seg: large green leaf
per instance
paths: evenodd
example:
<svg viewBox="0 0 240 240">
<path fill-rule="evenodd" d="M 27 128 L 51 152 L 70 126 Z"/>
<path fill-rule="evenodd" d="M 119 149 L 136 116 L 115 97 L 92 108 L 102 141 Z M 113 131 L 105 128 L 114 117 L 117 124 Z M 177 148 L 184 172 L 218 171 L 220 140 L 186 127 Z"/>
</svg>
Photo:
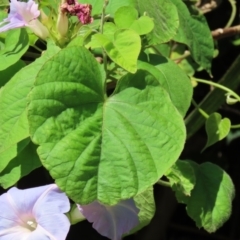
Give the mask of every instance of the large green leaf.
<svg viewBox="0 0 240 240">
<path fill-rule="evenodd" d="M 217 142 L 225 138 L 228 134 L 230 130 L 231 126 L 231 124 L 230 119 L 226 118 L 223 118 L 222 120 L 222 116 L 218 113 L 214 113 L 209 116 L 209 117 L 206 121 L 206 122 L 205 126 L 208 138 L 206 145 L 203 150 Z"/>
<path fill-rule="evenodd" d="M 193 91 L 192 85 L 190 80 L 183 70 L 179 68 L 179 66 L 169 59 L 162 56 L 150 54 L 149 57 L 149 62 L 138 61 L 138 68 L 148 71 L 158 80 L 163 88 L 168 92 L 173 103 L 181 114 L 184 116 L 189 108 L 191 102 Z"/>
<path fill-rule="evenodd" d="M 210 232 L 214 232 L 223 225 L 225 221 L 227 221 L 231 214 L 231 207 L 232 201 L 234 197 L 234 186 L 231 179 L 227 173 L 222 169 L 216 165 L 208 162 L 198 165 L 197 163 L 190 161 L 185 161 L 190 164 L 194 171 L 196 182 L 194 188 L 191 192 L 191 196 L 187 197 L 183 195 L 178 201 L 187 204 L 187 210 L 188 214 L 196 223 L 199 228 L 203 227 L 206 231 Z"/>
<path fill-rule="evenodd" d="M 49 59 L 60 50 L 58 47 L 53 47 L 53 46 L 43 54 L 44 55 L 33 63 L 20 70 L 1 90 L 0 95 L 0 107 L 1 111 L 0 118 L 0 153 L 4 151 L 13 145 L 29 136 L 28 122 L 26 114 L 27 102 L 27 96 L 33 86 L 33 83 L 38 72 L 42 67 L 45 61 Z"/>
<path fill-rule="evenodd" d="M 210 29 L 209 30 L 208 24 L 204 16 L 200 14 L 196 14 L 192 15 L 190 14 L 188 9 L 185 4 L 181 1 L 177 0 L 171 0 L 177 7 L 180 23 L 177 33 L 174 37 L 175 41 L 186 44 L 189 48 L 191 52 L 193 59 L 201 66 L 205 69 L 210 72 L 211 66 L 211 62 L 213 58 L 214 52 L 214 45 Z"/>
<path fill-rule="evenodd" d="M 0 52 L 0 71 L 5 69 L 14 64 L 18 61 L 27 50 L 29 46 L 29 42 L 28 35 L 25 29 L 21 28 L 20 29 L 10 30 L 7 34 L 5 41 L 5 47 Z"/>
<path fill-rule="evenodd" d="M 0 72 L 0 87 L 1 87 L 7 83 L 18 71 L 26 65 L 22 60 L 17 61 L 16 63 L 1 71 Z"/>
<path fill-rule="evenodd" d="M 179 24 L 178 14 L 177 10 L 175 6 L 171 1 L 172 0 L 134 0 L 135 4 L 141 15 L 144 15 L 145 13 L 154 20 L 154 28 L 152 32 L 147 35 L 149 43 L 149 44 L 154 45 L 162 43 L 167 42 L 173 38 L 177 31 Z"/>
<path fill-rule="evenodd" d="M 17 183 L 17 181 L 28 174 L 33 170 L 41 166 L 41 163 L 38 156 L 36 152 L 36 146 L 34 145 L 30 142 L 16 157 L 11 160 L 8 164 L 0 173 L 0 185 L 5 189 L 10 187 Z"/>
<path fill-rule="evenodd" d="M 14 159 L 16 156 L 20 154 L 23 149 L 29 144 L 30 140 L 31 139 L 27 138 L 19 142 L 10 146 L 9 148 L 5 149 L 5 151 L 1 152 L 0 159 L 1 157 L 0 166 L 0 172 L 2 172 L 5 167 L 6 169 L 6 167 L 12 159 Z"/>
<path fill-rule="evenodd" d="M 100 44 L 104 49 L 109 57 L 116 63 L 123 68 L 132 73 L 135 73 L 137 70 L 137 59 L 141 49 L 141 40 L 139 36 L 135 31 L 128 29 L 118 29 L 114 34 L 113 41 L 110 40 L 108 36 L 106 36 L 103 34 L 95 34 L 94 37 Z"/>
<path fill-rule="evenodd" d="M 60 188 L 68 194 L 71 199 L 82 204 L 87 204 L 97 199 L 102 202 L 111 205 L 116 203 L 121 199 L 128 199 L 145 190 L 154 183 L 174 164 L 183 148 L 185 137 L 185 128 L 182 117 L 173 105 L 167 93 L 153 76 L 144 71 L 139 71 L 135 74 L 128 74 L 120 80 L 113 95 L 106 99 L 105 94 L 105 80 L 99 68 L 100 66 L 94 58 L 84 47 L 69 47 L 61 51 L 44 65 L 43 70 L 39 72 L 35 82 L 35 86 L 29 96 L 30 103 L 28 115 L 31 136 L 34 142 L 40 145 L 38 150 L 42 163 L 48 169 Z"/>
</svg>

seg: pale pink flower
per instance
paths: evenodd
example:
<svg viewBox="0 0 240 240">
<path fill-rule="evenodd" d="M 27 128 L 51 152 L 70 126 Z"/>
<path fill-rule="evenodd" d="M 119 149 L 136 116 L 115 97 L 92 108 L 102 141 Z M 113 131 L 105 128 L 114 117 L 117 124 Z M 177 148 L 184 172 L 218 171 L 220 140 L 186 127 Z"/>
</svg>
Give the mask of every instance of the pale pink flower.
<svg viewBox="0 0 240 240">
<path fill-rule="evenodd" d="M 88 221 L 93 223 L 93 227 L 102 235 L 107 237 L 112 240 L 121 240 L 123 234 L 127 233 L 139 224 L 139 220 L 138 216 L 139 210 L 135 205 L 134 199 L 129 199 L 127 200 L 121 200 L 118 204 L 111 206 L 104 205 L 95 200 L 92 204 L 84 205 L 77 205 L 81 213 L 85 216 Z"/>
<path fill-rule="evenodd" d="M 16 0 L 11 0 L 10 5 L 10 12 L 7 18 L 0 22 L 0 32 L 4 32 L 15 28 L 29 27 L 37 36 L 43 39 L 48 38 L 46 37 L 50 34 L 49 33 L 47 29 L 37 18 L 39 17 L 40 13 L 38 9 L 38 4 L 37 4 L 32 0 L 27 1 L 29 2 L 20 2 Z"/>
<path fill-rule="evenodd" d="M 6 193 L 0 196 L 0 240 L 22 240 L 24 239 L 29 240 L 65 240 L 70 227 L 70 223 L 67 217 L 64 213 L 68 212 L 70 208 L 70 204 L 66 195 L 58 189 L 57 185 L 53 184 L 45 186 L 39 187 L 24 190 L 20 190 L 14 187 L 12 188 Z"/>
</svg>

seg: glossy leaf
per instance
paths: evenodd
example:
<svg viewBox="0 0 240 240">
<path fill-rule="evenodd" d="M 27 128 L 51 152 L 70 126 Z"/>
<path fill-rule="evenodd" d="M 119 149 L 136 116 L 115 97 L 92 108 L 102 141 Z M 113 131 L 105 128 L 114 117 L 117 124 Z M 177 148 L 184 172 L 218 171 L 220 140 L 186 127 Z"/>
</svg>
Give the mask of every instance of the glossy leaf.
<svg viewBox="0 0 240 240">
<path fill-rule="evenodd" d="M 22 29 L 17 29 L 8 31 L 7 34 L 5 41 L 5 46 L 0 52 L 0 63 L 1 61 L 0 67 L 0 71 L 1 71 L 16 63 L 22 56 L 27 50 L 29 46 L 29 42 L 28 35 L 25 29 L 21 28 Z"/>
<path fill-rule="evenodd" d="M 222 120 L 222 116 L 218 113 L 214 113 L 209 116 L 209 117 L 206 121 L 206 122 L 205 126 L 208 138 L 206 145 L 203 150 L 217 142 L 225 138 L 228 134 L 230 130 L 231 126 L 231 124 L 230 119 L 226 118 L 223 118 Z"/>
<path fill-rule="evenodd" d="M 58 47 L 53 47 L 46 51 L 42 57 L 31 64 L 20 70 L 3 88 L 0 93 L 0 107 L 1 111 L 0 118 L 0 153 L 6 150 L 11 146 L 28 137 L 29 133 L 28 123 L 26 114 L 27 102 L 27 96 L 33 86 L 33 83 L 38 72 L 42 67 L 42 66 L 47 59 L 51 58 L 54 54 L 60 50 Z"/>
<path fill-rule="evenodd" d="M 112 41 L 106 36 L 102 34 L 97 34 L 94 36 L 100 44 L 104 49 L 109 57 L 116 63 L 123 68 L 132 73 L 135 73 L 137 70 L 137 59 L 140 52 L 141 46 L 141 40 L 139 36 L 135 31 L 127 29 L 128 30 L 122 29 L 118 29 L 114 34 L 113 41 Z"/>
<path fill-rule="evenodd" d="M 175 0 L 170 0 L 176 5 L 179 15 L 180 25 L 176 34 L 173 39 L 178 42 L 186 44 L 189 48 L 193 58 L 197 63 L 209 72 L 211 68 L 211 62 L 213 58 L 214 52 L 214 45 L 210 29 L 209 30 L 208 24 L 204 16 L 200 14 L 193 14 L 192 16 L 183 1 Z"/>
<path fill-rule="evenodd" d="M 185 139 L 185 128 L 182 117 L 174 107 L 166 91 L 161 87 L 156 79 L 144 71 L 140 71 L 135 74 L 128 74 L 120 80 L 113 95 L 106 99 L 105 92 L 105 79 L 100 70 L 100 66 L 86 48 L 76 47 L 69 47 L 61 51 L 44 65 L 44 71 L 40 71 L 35 82 L 35 86 L 30 95 L 30 102 L 28 115 L 30 126 L 30 133 L 34 142 L 40 145 L 38 150 L 42 163 L 48 169 L 60 188 L 68 194 L 70 198 L 81 204 L 87 204 L 97 199 L 102 203 L 112 205 L 123 199 L 128 199 L 145 190 L 159 179 L 174 163 L 182 150 Z"/>
<path fill-rule="evenodd" d="M 154 45 L 162 43 L 167 42 L 173 38 L 177 31 L 179 24 L 178 14 L 177 10 L 175 6 L 171 1 L 172 0 L 135 0 L 135 4 L 141 15 L 144 15 L 145 12 L 149 17 L 153 19 L 154 23 L 154 28 L 152 32 L 147 35 L 148 39 L 150 45 Z"/>
<path fill-rule="evenodd" d="M 168 92 L 173 103 L 180 113 L 184 116 L 189 108 L 191 102 L 193 90 L 190 79 L 188 77 L 179 67 L 179 66 L 169 59 L 161 56 L 150 54 L 149 57 L 149 62 L 138 61 L 138 68 L 145 70 L 151 73 L 160 83 L 163 88 Z"/>
<path fill-rule="evenodd" d="M 222 169 L 216 165 L 208 162 L 199 165 L 196 163 L 191 161 L 187 161 L 191 166 L 194 170 L 196 180 L 196 184 L 194 188 L 191 192 L 191 196 L 182 198 L 180 202 L 184 202 L 188 206 L 186 207 L 188 215 L 196 222 L 196 224 L 199 228 L 203 227 L 206 231 L 211 232 L 215 232 L 219 228 L 227 221 L 231 214 L 231 207 L 232 201 L 234 197 L 234 186 L 231 179 L 227 173 Z"/>
</svg>

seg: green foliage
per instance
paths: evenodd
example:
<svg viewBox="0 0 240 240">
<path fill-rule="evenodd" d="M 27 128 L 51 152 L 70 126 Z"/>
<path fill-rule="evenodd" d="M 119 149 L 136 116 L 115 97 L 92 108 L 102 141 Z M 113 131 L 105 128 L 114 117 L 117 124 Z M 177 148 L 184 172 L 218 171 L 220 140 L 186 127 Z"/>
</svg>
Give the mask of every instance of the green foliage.
<svg viewBox="0 0 240 240">
<path fill-rule="evenodd" d="M 206 122 L 205 126 L 208 138 L 206 145 L 203 150 L 217 142 L 225 138 L 228 134 L 230 130 L 231 124 L 230 120 L 227 118 L 223 118 L 222 120 L 222 116 L 218 113 L 212 113 L 206 121 Z"/>
<path fill-rule="evenodd" d="M 186 196 L 191 196 L 191 192 L 194 187 L 196 180 L 193 168 L 189 164 L 188 162 L 184 161 L 178 160 L 169 170 L 165 175 L 169 180 L 172 188 L 176 193 L 176 195 L 181 194 L 178 198 L 180 200 L 182 194 Z"/>
<path fill-rule="evenodd" d="M 76 203 L 87 204 L 97 200 L 106 205 L 113 205 L 124 199 L 133 198 L 140 211 L 139 216 L 140 224 L 131 230 L 132 234 L 148 224 L 154 215 L 155 205 L 153 194 L 153 184 L 164 182 L 159 180 L 163 175 L 170 181 L 164 185 L 170 186 L 175 191 L 178 202 L 186 204 L 187 213 L 196 223 L 198 227 L 202 227 L 209 232 L 214 232 L 229 218 L 231 211 L 231 203 L 234 196 L 234 187 L 230 178 L 224 170 L 211 163 L 198 164 L 194 162 L 177 160 L 182 152 L 186 138 L 185 123 L 193 128 L 199 125 L 195 115 L 197 110 L 206 117 L 210 114 L 206 122 L 208 140 L 204 149 L 226 137 L 231 127 L 230 120 L 216 113 L 217 109 L 209 108 L 206 114 L 201 106 L 192 111 L 194 105 L 189 110 L 193 93 L 193 78 L 197 82 L 211 85 L 227 92 L 219 94 L 207 105 L 212 106 L 226 98 L 228 104 L 237 103 L 240 97 L 226 86 L 235 87 L 239 84 L 239 74 L 231 75 L 238 82 L 233 85 L 229 78 L 225 87 L 215 82 L 194 78 L 195 71 L 204 70 L 211 74 L 211 62 L 214 55 L 213 39 L 205 17 L 194 6 L 196 1 L 168 0 L 83 0 L 78 2 L 92 4 L 92 16 L 95 20 L 89 24 L 80 24 L 78 17 L 67 14 L 69 28 L 66 35 L 58 33 L 56 28 L 59 10 L 59 0 L 42 0 L 39 5 L 47 16 L 38 19 L 48 26 L 49 34 L 47 41 L 40 39 L 29 29 L 17 29 L 0 33 L 0 185 L 5 188 L 15 185 L 22 178 L 41 165 L 46 168 L 58 186 Z M 6 10 L 9 1 L 0 0 L 0 22 L 7 17 Z"/>
<path fill-rule="evenodd" d="M 205 18 L 202 14 L 198 13 L 191 15 L 188 10 L 186 6 L 182 1 L 176 0 L 171 0 L 177 7 L 180 23 L 176 36 L 175 35 L 173 39 L 178 42 L 186 44 L 189 48 L 192 54 L 193 59 L 201 66 L 209 72 L 211 67 L 211 61 L 213 57 L 214 53 L 214 46 L 212 36 Z"/>
<path fill-rule="evenodd" d="M 184 72 L 173 62 L 170 59 L 157 55 L 152 54 L 148 56 L 149 60 L 148 62 L 138 61 L 138 68 L 143 69 L 151 73 L 160 83 L 163 88 L 168 92 L 171 99 L 173 103 L 180 113 L 184 116 L 186 113 L 190 105 L 192 97 L 192 91 L 193 93 L 192 86 L 190 80 Z"/>
<path fill-rule="evenodd" d="M 0 71 L 1 71 L 7 68 L 17 62 L 27 50 L 29 46 L 29 42 L 28 35 L 25 29 L 16 29 L 8 32 L 6 36 L 5 43 L 5 47 L 0 52 L 0 63 L 1 61 L 0 67 Z"/>
<path fill-rule="evenodd" d="M 144 35 L 152 31 L 154 27 L 154 25 L 153 21 L 150 17 L 146 16 L 141 16 L 138 20 L 138 11 L 134 8 L 129 6 L 125 6 L 118 9 L 115 14 L 114 21 L 118 28 L 123 28 L 135 30 L 139 35 Z"/>
<path fill-rule="evenodd" d="M 38 156 L 36 152 L 36 146 L 34 146 L 31 142 L 26 146 L 13 158 L 11 160 L 1 172 L 0 175 L 0 185 L 5 189 L 10 187 L 17 183 L 17 181 L 28 174 L 33 170 L 41 166 L 41 163 Z M 29 139 L 25 140 L 29 142 Z"/>
<path fill-rule="evenodd" d="M 21 60 L 19 60 L 19 61 L 5 69 L 1 71 L 0 72 L 0 87 L 4 86 L 13 76 L 13 75 L 25 66 L 25 63 Z"/>
<path fill-rule="evenodd" d="M 122 199 L 130 198 L 143 191 L 157 181 L 171 165 L 175 162 L 183 147 L 185 136 L 185 130 L 182 118 L 171 102 L 168 95 L 155 78 L 143 71 L 139 71 L 135 74 L 128 74 L 120 80 L 113 95 L 106 99 L 104 92 L 104 81 L 97 63 L 88 51 L 83 48 L 70 47 L 63 50 L 44 65 L 44 71 L 40 71 L 35 82 L 35 86 L 30 95 L 29 115 L 30 133 L 34 142 L 40 145 L 38 152 L 43 163 L 57 183 L 74 201 L 86 204 L 96 199 L 107 204 L 113 204 Z M 70 66 L 66 67 L 66 62 L 71 62 Z M 52 69 L 62 69 L 61 73 Z"/>
<path fill-rule="evenodd" d="M 175 166 L 171 172 L 170 170 L 169 176 L 171 182 L 179 184 L 183 186 L 192 186 L 189 183 L 182 185 L 183 179 L 186 181 L 193 180 L 192 183 L 194 182 L 194 178 L 196 182 L 193 189 L 190 194 L 185 192 L 186 188 L 178 187 L 173 186 L 173 190 L 176 191 L 176 195 L 179 202 L 184 203 L 188 206 L 186 208 L 188 214 L 196 223 L 199 228 L 203 227 L 206 231 L 210 232 L 215 232 L 218 228 L 222 226 L 226 220 L 230 217 L 231 211 L 231 204 L 234 197 L 234 187 L 231 179 L 227 173 L 219 167 L 217 165 L 207 162 L 200 165 L 192 161 L 184 161 L 185 167 L 178 168 L 176 173 Z M 191 170 L 188 168 L 191 168 L 195 175 L 193 179 Z M 180 178 L 180 183 L 176 182 L 177 178 Z M 186 176 L 190 176 L 190 178 L 186 179 Z M 190 166 L 186 167 L 187 163 Z"/>
<path fill-rule="evenodd" d="M 27 96 L 33 86 L 34 81 L 36 76 L 46 60 L 52 57 L 53 54 L 57 52 L 59 48 L 53 46 L 47 51 L 46 51 L 42 57 L 26 67 L 21 69 L 1 90 L 0 95 L 0 107 L 1 111 L 0 120 L 0 153 L 1 153 L 13 145 L 24 139 L 28 137 L 29 135 L 28 123 L 26 114 L 27 104 Z"/>
<path fill-rule="evenodd" d="M 154 45 L 170 41 L 173 38 L 177 31 L 179 24 L 178 14 L 177 9 L 174 5 L 170 0 L 134 0 L 138 10 L 142 16 L 145 12 L 150 18 L 152 18 L 154 22 L 154 26 L 155 26 L 153 30 L 147 37 L 148 37 L 148 41 L 150 45 Z"/>
<path fill-rule="evenodd" d="M 100 44 L 104 49 L 109 57 L 120 66 L 132 73 L 135 73 L 137 70 L 137 62 L 138 56 L 140 52 L 141 46 L 141 40 L 138 34 L 134 31 L 129 29 L 125 30 L 126 29 L 120 29 L 115 32 L 112 41 L 106 36 L 102 34 L 96 34 L 95 37 Z"/>
<path fill-rule="evenodd" d="M 145 226 L 149 224 L 155 213 L 155 204 L 153 192 L 153 187 L 151 187 L 144 191 L 144 192 L 137 195 L 134 198 L 135 203 L 138 209 L 139 207 L 140 211 L 138 215 L 140 224 L 138 226 L 131 230 L 131 234 L 138 231 L 139 230 Z"/>
</svg>

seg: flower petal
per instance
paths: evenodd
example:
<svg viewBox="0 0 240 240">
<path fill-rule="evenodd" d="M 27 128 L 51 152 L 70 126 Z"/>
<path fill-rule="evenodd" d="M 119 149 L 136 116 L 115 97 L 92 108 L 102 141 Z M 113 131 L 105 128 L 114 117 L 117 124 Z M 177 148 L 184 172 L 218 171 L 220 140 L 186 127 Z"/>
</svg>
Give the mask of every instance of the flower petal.
<svg viewBox="0 0 240 240">
<path fill-rule="evenodd" d="M 4 32 L 9 30 L 11 29 L 24 27 L 25 25 L 25 23 L 21 21 L 17 20 L 15 21 L 13 21 L 1 27 L 0 28 L 0 32 Z M 0 25 L 2 25 L 1 22 Z"/>
<path fill-rule="evenodd" d="M 128 199 L 130 200 L 126 200 L 120 201 L 117 205 L 111 206 L 107 206 L 103 205 L 96 201 L 90 204 L 86 205 L 78 205 L 79 209 L 89 222 L 93 222 L 93 226 L 100 234 L 109 238 L 113 240 L 121 240 L 121 236 L 125 233 L 129 232 L 133 228 L 139 224 L 138 214 L 140 210 L 136 207 L 133 199 Z"/>
<path fill-rule="evenodd" d="M 59 240 L 65 240 L 70 228 L 70 224 L 69 220 L 66 215 L 62 214 L 54 214 L 56 215 L 51 215 L 47 216 L 47 215 L 41 217 L 37 219 L 38 224 L 38 228 L 36 229 L 37 231 L 40 227 L 42 230 L 42 234 L 46 235 L 47 236 L 54 236 L 54 239 Z M 36 240 L 36 238 L 29 238 L 29 240 Z M 44 229 L 44 234 L 43 232 Z"/>
<path fill-rule="evenodd" d="M 38 4 L 37 4 L 32 0 L 27 1 L 29 2 L 20 2 L 16 0 L 12 0 L 10 4 L 10 8 L 9 19 L 17 14 L 20 15 L 25 22 L 28 23 L 32 20 L 33 20 L 39 17 L 40 13 L 40 12 L 38 9 Z"/>
</svg>

